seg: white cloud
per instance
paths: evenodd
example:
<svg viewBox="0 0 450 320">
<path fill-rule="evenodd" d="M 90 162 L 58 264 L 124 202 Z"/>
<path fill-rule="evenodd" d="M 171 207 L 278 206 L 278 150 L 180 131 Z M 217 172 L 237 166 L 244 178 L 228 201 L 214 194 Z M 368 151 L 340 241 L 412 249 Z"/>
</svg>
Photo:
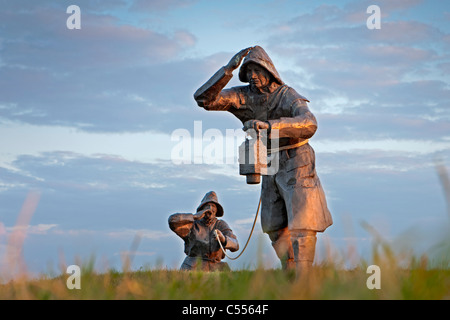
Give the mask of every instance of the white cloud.
<svg viewBox="0 0 450 320">
<path fill-rule="evenodd" d="M 88 156 L 103 155 L 118 156 L 128 161 L 137 161 L 150 163 L 160 159 L 170 160 L 170 136 L 167 134 L 151 132 L 107 134 L 105 133 L 90 133 L 81 131 L 70 127 L 48 126 L 39 126 L 26 124 L 10 123 L 0 125 L 0 136 L 10 138 L 6 139 L 0 139 L 0 166 L 7 167 L 11 167 L 13 162 L 20 155 L 36 155 L 56 150 L 67 152 L 65 157 L 69 156 L 69 153 Z"/>
<path fill-rule="evenodd" d="M 99 232 L 95 230 L 85 229 L 62 229 L 58 228 L 52 231 L 52 233 L 56 235 L 60 235 L 67 236 L 77 237 L 92 236 L 98 233 Z"/>
<path fill-rule="evenodd" d="M 171 9 L 183 8 L 195 4 L 199 0 L 154 0 L 150 1 L 140 0 L 133 0 L 132 3 L 131 10 L 135 10 L 141 12 L 151 12 L 155 11 L 159 12 L 164 11 Z"/>
<path fill-rule="evenodd" d="M 36 224 L 38 225 L 18 226 L 8 227 L 4 228 L 8 233 L 20 231 L 18 232 L 22 232 L 25 235 L 44 235 L 48 234 L 50 230 L 57 227 L 59 225 L 55 224 Z M 0 228 L 1 230 L 1 226 L 0 224 Z M 0 233 L 1 235 L 1 231 L 0 229 Z"/>
<path fill-rule="evenodd" d="M 423 140 L 405 139 L 384 139 L 362 140 L 351 140 L 339 141 L 328 139 L 322 139 L 320 140 L 315 140 L 311 142 L 317 152 L 344 152 L 367 151 L 394 152 L 401 152 L 411 154 L 419 154 L 417 155 L 431 154 L 442 151 L 450 151 L 450 142 L 444 141 Z"/>
<path fill-rule="evenodd" d="M 119 253 L 115 253 L 114 255 L 120 255 L 122 257 L 123 255 L 130 256 L 153 256 L 157 253 L 155 252 L 151 252 L 133 251 L 123 251 Z"/>
<path fill-rule="evenodd" d="M 63 229 L 57 224 L 41 224 L 25 226 L 21 226 L 5 227 L 0 221 L 0 235 L 6 235 L 9 233 L 18 231 L 23 233 L 23 235 L 51 235 L 49 234 L 64 236 L 77 237 L 89 235 L 90 236 L 104 236 L 119 239 L 127 238 L 125 239 L 134 238 L 143 239 L 158 240 L 172 236 L 172 233 L 168 231 L 166 232 L 160 230 L 138 229 L 127 229 L 107 230 L 85 229 Z"/>
<path fill-rule="evenodd" d="M 255 218 L 254 214 L 252 217 L 242 219 L 238 219 L 233 222 L 233 225 L 243 225 L 252 224 L 254 222 Z"/>
<path fill-rule="evenodd" d="M 143 239 L 159 240 L 171 236 L 171 232 L 164 232 L 159 230 L 137 229 L 124 229 L 126 230 L 121 230 L 107 231 L 106 235 L 113 238 L 131 238 L 135 237 Z"/>
</svg>

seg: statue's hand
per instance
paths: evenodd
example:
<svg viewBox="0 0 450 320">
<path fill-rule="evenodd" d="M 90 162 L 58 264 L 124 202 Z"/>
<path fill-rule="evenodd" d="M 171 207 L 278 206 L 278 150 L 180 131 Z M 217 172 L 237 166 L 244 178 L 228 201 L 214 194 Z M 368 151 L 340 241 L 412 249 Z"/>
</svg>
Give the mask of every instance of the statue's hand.
<svg viewBox="0 0 450 320">
<path fill-rule="evenodd" d="M 226 67 L 227 70 L 232 71 L 238 68 L 245 56 L 249 55 L 247 54 L 255 47 L 250 47 L 242 50 L 233 56 L 229 62 Z"/>
<path fill-rule="evenodd" d="M 261 130 L 266 130 L 270 128 L 270 126 L 268 122 L 266 122 L 258 120 L 249 120 L 244 123 L 244 125 L 243 130 L 246 131 L 250 129 L 252 129 L 258 132 Z"/>
<path fill-rule="evenodd" d="M 204 209 L 197 212 L 197 213 L 193 215 L 194 219 L 194 220 L 198 220 L 202 219 L 205 214 L 208 210 L 209 209 Z"/>
</svg>

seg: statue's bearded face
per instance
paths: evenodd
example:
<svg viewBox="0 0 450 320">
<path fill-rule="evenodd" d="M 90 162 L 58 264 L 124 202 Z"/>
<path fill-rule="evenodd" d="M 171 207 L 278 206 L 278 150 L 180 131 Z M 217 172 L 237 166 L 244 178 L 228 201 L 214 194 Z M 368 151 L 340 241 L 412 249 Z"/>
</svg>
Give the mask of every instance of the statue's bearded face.
<svg viewBox="0 0 450 320">
<path fill-rule="evenodd" d="M 270 82 L 271 77 L 269 72 L 264 68 L 254 63 L 249 63 L 246 70 L 247 78 L 248 79 L 251 86 L 259 90 L 261 90 L 271 83 Z"/>
</svg>

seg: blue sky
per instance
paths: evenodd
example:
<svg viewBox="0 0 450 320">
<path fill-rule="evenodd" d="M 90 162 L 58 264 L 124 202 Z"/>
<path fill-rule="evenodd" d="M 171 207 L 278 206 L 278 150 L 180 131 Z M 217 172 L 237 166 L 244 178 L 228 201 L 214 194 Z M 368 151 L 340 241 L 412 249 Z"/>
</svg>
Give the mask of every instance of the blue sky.
<svg viewBox="0 0 450 320">
<path fill-rule="evenodd" d="M 421 252 L 429 251 L 449 231 L 444 194 L 434 165 L 440 160 L 448 170 L 450 151 L 450 6 L 444 1 L 244 1 L 155 0 L 73 1 L 0 1 L 0 233 L 0 256 L 6 256 L 8 242 L 16 230 L 19 213 L 27 196 L 38 195 L 34 210 L 26 227 L 22 256 L 29 272 L 43 272 L 95 256 L 98 268 L 121 268 L 121 254 L 127 251 L 138 233 L 141 240 L 133 260 L 133 267 L 161 264 L 176 269 L 184 258 L 182 241 L 168 229 L 167 218 L 173 212 L 193 212 L 206 191 L 216 190 L 225 210 L 225 219 L 235 231 L 243 247 L 256 210 L 260 187 L 246 185 L 245 178 L 239 176 L 237 163 L 173 164 L 172 152 L 177 143 L 170 138 L 176 129 L 187 130 L 194 137 L 194 121 L 201 121 L 203 134 L 210 128 L 225 135 L 228 130 L 238 130 L 242 125 L 231 114 L 205 111 L 197 107 L 192 97 L 195 90 L 242 48 L 258 44 L 267 50 L 284 81 L 310 100 L 310 108 L 317 118 L 320 127 L 310 143 L 316 151 L 318 170 L 335 223 L 319 238 L 318 259 L 325 259 L 329 246 L 344 254 L 351 247 L 360 255 L 368 258 L 373 236 L 360 223 L 366 221 L 394 245 L 411 247 Z M 268 237 L 262 234 L 258 223 L 255 237 L 241 259 L 229 262 L 233 269 L 256 264 L 258 251 L 267 267 L 278 265 Z M 68 30 L 66 8 L 73 3 L 81 8 L 81 30 Z M 381 30 L 368 30 L 366 8 L 374 3 L 381 8 Z M 229 85 L 240 85 L 235 76 Z M 233 138 L 236 150 L 240 142 Z"/>
</svg>

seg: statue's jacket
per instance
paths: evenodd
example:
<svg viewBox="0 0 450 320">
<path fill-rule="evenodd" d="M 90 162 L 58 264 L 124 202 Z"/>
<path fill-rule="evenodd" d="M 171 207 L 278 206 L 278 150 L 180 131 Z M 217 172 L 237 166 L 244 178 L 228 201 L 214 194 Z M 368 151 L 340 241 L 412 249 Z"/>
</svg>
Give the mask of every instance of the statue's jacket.
<svg viewBox="0 0 450 320">
<path fill-rule="evenodd" d="M 271 130 L 268 138 L 272 139 L 276 132 L 279 147 L 294 145 L 312 137 L 317 129 L 316 119 L 309 109 L 307 104 L 308 100 L 286 84 L 272 82 L 265 92 L 254 92 L 250 85 L 233 87 L 228 89 L 223 89 L 232 77 L 232 73 L 223 66 L 193 95 L 197 104 L 207 110 L 228 111 L 237 117 L 243 124 L 249 120 L 260 120 L 270 123 Z M 263 231 L 268 232 L 287 227 L 291 229 L 304 229 L 322 232 L 332 224 L 332 218 L 327 206 L 325 195 L 315 169 L 315 154 L 313 148 L 306 142 L 300 147 L 279 151 L 279 170 L 273 175 L 263 176 L 262 187 L 262 199 L 261 220 Z M 260 64 L 264 60 L 265 67 L 273 74 L 275 69 L 268 57 L 254 61 Z M 281 216 L 280 212 L 288 212 Z"/>
<path fill-rule="evenodd" d="M 233 252 L 239 249 L 238 241 L 231 229 L 225 221 L 220 219 L 214 218 L 210 223 L 206 223 L 204 219 L 194 220 L 193 214 L 187 213 L 178 213 L 170 215 L 169 219 L 169 228 L 184 240 L 184 251 L 187 256 L 193 258 L 200 258 L 205 261 L 215 262 L 219 262 L 226 257 L 215 237 L 214 230 L 216 229 L 220 230 L 226 239 L 223 247 Z"/>
</svg>

